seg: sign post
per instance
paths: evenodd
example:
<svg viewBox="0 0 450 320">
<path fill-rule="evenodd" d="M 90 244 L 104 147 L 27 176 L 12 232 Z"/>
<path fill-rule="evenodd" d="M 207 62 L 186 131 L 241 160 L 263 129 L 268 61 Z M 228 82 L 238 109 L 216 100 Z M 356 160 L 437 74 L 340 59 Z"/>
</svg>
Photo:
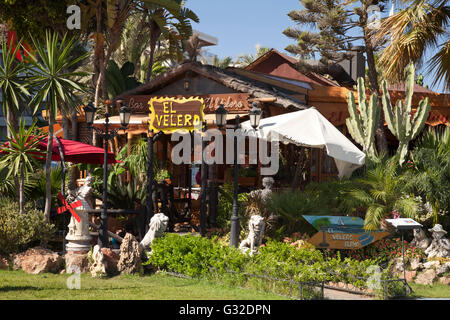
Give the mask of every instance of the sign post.
<svg viewBox="0 0 450 320">
<path fill-rule="evenodd" d="M 411 218 L 399 218 L 395 219 L 386 219 L 386 221 L 395 227 L 401 234 L 402 252 L 403 270 L 405 287 L 408 288 L 410 294 L 413 291 L 411 287 L 407 284 L 406 275 L 405 259 L 404 252 L 404 231 L 416 229 L 419 229 L 423 226 Z"/>
</svg>

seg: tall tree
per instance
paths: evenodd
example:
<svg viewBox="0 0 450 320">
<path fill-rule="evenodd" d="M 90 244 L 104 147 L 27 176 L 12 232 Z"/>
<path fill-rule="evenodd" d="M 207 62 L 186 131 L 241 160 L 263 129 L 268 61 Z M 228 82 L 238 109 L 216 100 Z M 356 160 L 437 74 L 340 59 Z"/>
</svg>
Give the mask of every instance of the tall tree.
<svg viewBox="0 0 450 320">
<path fill-rule="evenodd" d="M 284 49 L 305 60 L 310 59 L 320 59 L 320 64 L 311 64 L 301 59 L 298 66 L 302 72 L 317 71 L 329 68 L 335 64 L 349 58 L 348 51 L 353 41 L 363 41 L 367 60 L 370 88 L 377 97 L 378 105 L 381 106 L 381 94 L 374 55 L 378 48 L 374 44 L 370 36 L 373 25 L 369 15 L 371 6 L 377 5 L 381 12 L 384 8 L 382 0 L 299 0 L 304 9 L 291 11 L 288 15 L 299 27 L 295 28 L 290 27 L 283 31 L 284 35 L 295 40 L 296 45 L 290 45 Z M 380 117 L 376 132 L 377 150 L 382 153 L 387 152 L 387 144 L 382 117 Z"/>
<path fill-rule="evenodd" d="M 243 54 L 238 56 L 237 60 L 237 64 L 241 67 L 245 67 L 247 66 L 260 57 L 270 51 L 270 48 L 266 47 L 260 47 L 262 46 L 258 44 L 254 47 L 256 48 L 256 52 L 255 54 L 249 53 L 251 54 Z"/>
<path fill-rule="evenodd" d="M 48 139 L 46 159 L 45 163 L 46 177 L 46 196 L 44 213 L 48 221 L 50 219 L 51 201 L 51 158 L 53 143 L 53 129 L 57 112 L 63 109 L 67 112 L 71 107 L 76 109 L 78 100 L 77 93 L 82 93 L 86 91 L 78 81 L 74 80 L 75 77 L 85 75 L 79 72 L 72 72 L 68 71 L 73 66 L 87 57 L 88 53 L 75 57 L 73 55 L 73 51 L 77 45 L 77 40 L 73 38 L 68 39 L 66 35 L 61 38 L 55 33 L 46 32 L 45 42 L 38 41 L 31 36 L 36 54 L 31 54 L 32 74 L 30 81 L 32 85 L 39 89 L 32 99 L 30 105 L 34 107 L 35 113 L 44 102 L 49 121 Z"/>
<path fill-rule="evenodd" d="M 380 27 L 372 36 L 373 40 L 377 42 L 387 42 L 387 46 L 381 53 L 380 60 L 380 64 L 388 81 L 392 83 L 397 83 L 405 80 L 405 74 L 403 71 L 411 61 L 417 64 L 425 63 L 427 66 L 427 73 L 435 74 L 433 85 L 443 81 L 446 90 L 450 90 L 450 48 L 449 31 L 448 26 L 450 22 L 450 7 L 447 0 L 404 0 L 402 1 L 409 4 L 406 8 L 387 18 L 381 23 Z M 439 49 L 428 62 L 423 60 L 427 51 L 435 48 Z"/>
<path fill-rule="evenodd" d="M 150 40 L 149 45 L 150 49 L 149 56 L 149 61 L 146 81 L 149 82 L 152 75 L 152 69 L 154 61 L 154 55 L 159 38 L 163 35 L 174 40 L 178 39 L 178 42 L 188 39 L 192 34 L 191 20 L 198 23 L 199 19 L 193 11 L 185 7 L 184 6 L 184 1 L 180 0 L 143 0 L 144 5 L 141 7 L 146 17 L 146 21 L 145 26 L 150 30 Z M 174 37 L 173 30 L 176 30 L 178 36 Z"/>
</svg>

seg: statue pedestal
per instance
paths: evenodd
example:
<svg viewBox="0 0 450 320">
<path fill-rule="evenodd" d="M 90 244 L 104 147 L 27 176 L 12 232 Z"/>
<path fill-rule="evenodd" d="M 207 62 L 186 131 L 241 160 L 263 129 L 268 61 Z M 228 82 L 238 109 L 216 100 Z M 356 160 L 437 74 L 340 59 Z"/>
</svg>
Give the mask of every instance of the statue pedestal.
<svg viewBox="0 0 450 320">
<path fill-rule="evenodd" d="M 89 228 L 88 213 L 83 210 L 78 210 L 74 209 L 80 218 L 80 222 L 77 222 L 73 216 L 72 216 L 68 227 L 69 231 L 65 239 L 69 242 L 66 245 L 66 251 L 76 253 L 86 253 L 90 251 L 91 245 L 91 238 Z"/>
</svg>

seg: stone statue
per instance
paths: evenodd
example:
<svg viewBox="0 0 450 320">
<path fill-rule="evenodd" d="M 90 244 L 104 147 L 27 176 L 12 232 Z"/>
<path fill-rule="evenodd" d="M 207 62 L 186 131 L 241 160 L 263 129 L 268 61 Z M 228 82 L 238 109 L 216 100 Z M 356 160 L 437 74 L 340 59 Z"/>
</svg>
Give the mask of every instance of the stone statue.
<svg viewBox="0 0 450 320">
<path fill-rule="evenodd" d="M 250 192 L 250 196 L 258 196 L 260 197 L 262 201 L 267 201 L 270 197 L 272 193 L 272 188 L 274 183 L 274 179 L 271 177 L 264 177 L 262 180 L 262 184 L 264 188 L 265 189 L 261 189 L 255 190 Z"/>
<path fill-rule="evenodd" d="M 90 270 L 92 277 L 100 277 L 104 275 L 106 275 L 106 262 L 103 254 L 99 245 L 95 245 L 92 253 L 91 258 L 93 261 L 90 267 Z"/>
<path fill-rule="evenodd" d="M 250 257 L 257 253 L 258 249 L 261 244 L 263 236 L 265 224 L 264 220 L 261 216 L 257 215 L 252 215 L 249 221 L 249 233 L 248 237 L 241 242 L 239 248 L 243 253 L 249 251 Z"/>
<path fill-rule="evenodd" d="M 150 245 L 154 239 L 154 238 L 158 237 L 162 237 L 167 228 L 169 222 L 169 218 L 165 215 L 162 213 L 156 213 L 151 219 L 149 225 L 149 229 L 148 231 L 140 243 L 141 246 L 146 250 L 150 249 Z"/>
<path fill-rule="evenodd" d="M 450 241 L 443 236 L 447 233 L 440 224 L 437 224 L 431 229 L 428 230 L 432 233 L 432 241 L 429 247 L 425 250 L 425 254 L 426 254 L 428 258 L 436 257 L 440 257 L 445 258 L 450 257 Z"/>
<path fill-rule="evenodd" d="M 427 237 L 423 229 L 421 228 L 417 229 L 415 229 L 413 230 L 414 238 L 411 242 L 412 245 L 421 249 L 426 250 L 429 246 L 431 242 L 431 239 Z"/>
<path fill-rule="evenodd" d="M 87 210 L 92 208 L 91 201 L 92 203 L 91 197 L 93 190 L 92 186 L 93 178 L 90 174 L 85 179 L 84 185 L 78 188 L 69 187 L 67 199 L 69 204 L 80 200 L 82 205 L 79 207 L 73 209 L 81 219 L 79 223 L 72 215 L 68 227 L 69 231 L 66 237 L 67 242 L 66 249 L 67 251 L 78 252 L 88 252 L 90 249 L 90 242 L 91 238 L 89 230 L 89 219 Z"/>
</svg>

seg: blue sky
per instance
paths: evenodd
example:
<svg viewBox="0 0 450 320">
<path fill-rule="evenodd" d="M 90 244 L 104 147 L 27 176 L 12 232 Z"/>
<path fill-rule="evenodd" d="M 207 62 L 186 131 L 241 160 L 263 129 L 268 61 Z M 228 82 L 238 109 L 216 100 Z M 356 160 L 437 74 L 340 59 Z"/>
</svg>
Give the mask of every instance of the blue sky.
<svg viewBox="0 0 450 320">
<path fill-rule="evenodd" d="M 229 0 L 225 1 L 211 0 L 187 0 L 185 5 L 196 13 L 200 20 L 199 24 L 193 22 L 193 28 L 202 32 L 218 38 L 218 46 L 207 47 L 209 52 L 216 54 L 221 58 L 228 56 L 236 58 L 241 54 L 255 54 L 256 50 L 255 46 L 258 44 L 264 47 L 274 48 L 284 53 L 288 53 L 284 49 L 287 45 L 292 44 L 293 40 L 286 37 L 281 32 L 287 28 L 295 25 L 287 15 L 290 11 L 300 9 L 300 0 Z M 431 79 L 424 74 L 425 84 L 427 84 L 433 89 L 437 91 L 442 91 L 442 85 L 438 85 L 435 89 L 431 87 Z M 426 57 L 432 57 L 429 52 Z"/>
</svg>

